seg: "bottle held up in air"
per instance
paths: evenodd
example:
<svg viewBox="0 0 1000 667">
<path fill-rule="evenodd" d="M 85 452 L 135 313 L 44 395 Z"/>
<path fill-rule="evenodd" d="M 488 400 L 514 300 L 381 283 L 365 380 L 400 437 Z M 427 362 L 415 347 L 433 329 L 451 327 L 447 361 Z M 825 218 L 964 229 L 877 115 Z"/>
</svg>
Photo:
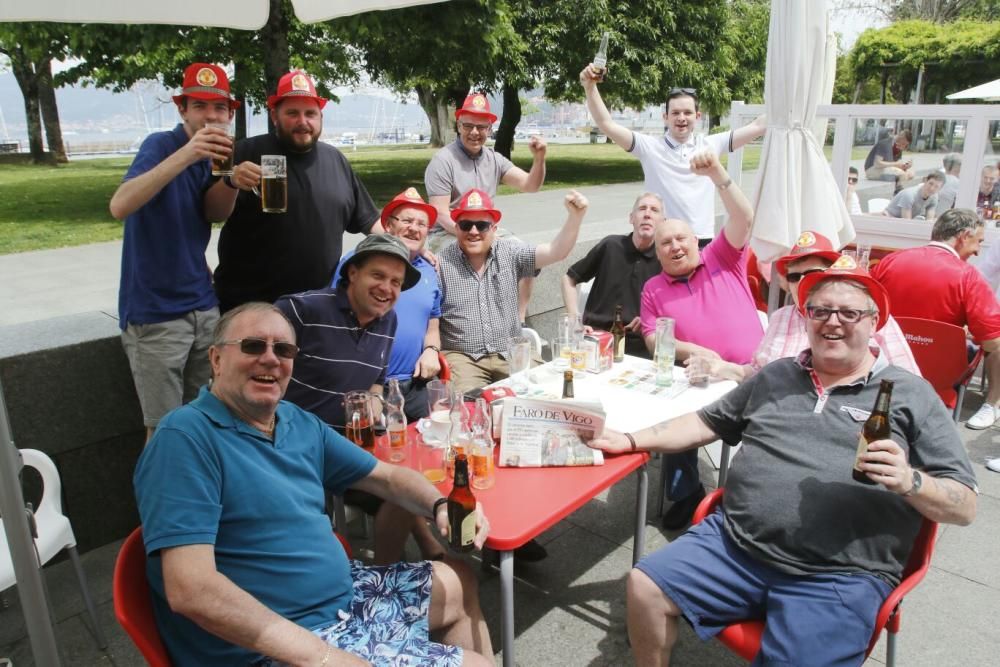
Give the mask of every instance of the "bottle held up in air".
<svg viewBox="0 0 1000 667">
<path fill-rule="evenodd" d="M 599 77 L 598 80 L 604 82 L 607 70 L 607 50 L 609 38 L 609 32 L 604 32 L 602 36 L 599 48 L 593 60 L 593 67 Z"/>
</svg>

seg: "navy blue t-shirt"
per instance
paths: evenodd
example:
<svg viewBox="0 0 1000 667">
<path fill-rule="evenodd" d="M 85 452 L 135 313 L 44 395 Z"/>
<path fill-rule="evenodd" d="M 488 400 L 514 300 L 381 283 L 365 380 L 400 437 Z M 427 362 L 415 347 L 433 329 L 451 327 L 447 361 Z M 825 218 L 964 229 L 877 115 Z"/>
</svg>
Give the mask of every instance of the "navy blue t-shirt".
<svg viewBox="0 0 1000 667">
<path fill-rule="evenodd" d="M 125 219 L 119 294 L 119 325 L 124 330 L 128 324 L 151 324 L 175 319 L 192 311 L 213 308 L 217 303 L 205 254 L 212 228 L 204 214 L 204 194 L 212 184 L 210 161 L 206 159 L 191 165 L 179 174 L 151 199 Z M 123 181 L 127 181 L 142 175 L 154 168 L 187 143 L 188 137 L 181 123 L 173 131 L 150 134 L 143 142 Z"/>
</svg>

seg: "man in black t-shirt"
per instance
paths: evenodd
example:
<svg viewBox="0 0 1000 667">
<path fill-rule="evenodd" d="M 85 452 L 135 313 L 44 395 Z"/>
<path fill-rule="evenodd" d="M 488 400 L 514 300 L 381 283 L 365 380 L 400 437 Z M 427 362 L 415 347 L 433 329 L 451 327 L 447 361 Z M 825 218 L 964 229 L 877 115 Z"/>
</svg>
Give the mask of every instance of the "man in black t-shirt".
<svg viewBox="0 0 1000 667">
<path fill-rule="evenodd" d="M 901 189 L 902 184 L 913 179 L 915 175 L 913 169 L 912 161 L 902 159 L 902 152 L 912 143 L 912 132 L 908 129 L 904 129 L 894 136 L 887 129 L 883 129 L 884 135 L 880 134 L 881 138 L 875 143 L 866 158 L 864 165 L 867 179 L 876 180 L 894 181 L 896 185 L 894 194 Z"/>
<path fill-rule="evenodd" d="M 594 279 L 584 310 L 583 321 L 586 329 L 611 330 L 616 305 L 621 305 L 627 333 L 625 350 L 627 354 L 651 358 L 641 335 L 641 325 L 639 320 L 641 292 L 646 281 L 662 270 L 654 249 L 654 232 L 656 224 L 664 219 L 662 198 L 653 193 L 645 192 L 636 199 L 629 218 L 633 229 L 632 234 L 608 236 L 597 243 L 585 256 L 570 267 L 562 279 L 562 291 L 567 313 L 572 316 L 579 314 L 575 286 Z"/>
<path fill-rule="evenodd" d="M 281 78 L 276 93 L 267 100 L 275 133 L 256 136 L 237 143 L 235 153 L 236 169 L 225 183 L 241 190 L 220 236 L 218 248 L 219 265 L 214 274 L 215 286 L 222 312 L 249 301 L 273 302 L 284 295 L 328 286 L 342 253 L 342 239 L 345 232 L 366 234 L 382 232 L 377 210 L 370 196 L 342 153 L 335 148 L 319 141 L 322 130 L 322 110 L 327 100 L 318 96 L 311 78 L 303 71 L 292 71 Z M 287 162 L 287 210 L 283 213 L 264 213 L 256 190 L 260 182 L 261 155 L 284 155 Z"/>
</svg>

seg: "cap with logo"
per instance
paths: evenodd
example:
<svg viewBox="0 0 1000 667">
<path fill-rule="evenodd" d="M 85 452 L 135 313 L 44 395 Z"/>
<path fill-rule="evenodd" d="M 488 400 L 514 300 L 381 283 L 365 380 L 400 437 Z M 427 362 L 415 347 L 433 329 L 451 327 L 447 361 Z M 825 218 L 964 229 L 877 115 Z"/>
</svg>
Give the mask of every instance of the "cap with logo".
<svg viewBox="0 0 1000 667">
<path fill-rule="evenodd" d="M 227 74 L 221 67 L 208 63 L 193 63 L 186 68 L 184 72 L 182 88 L 179 94 L 172 96 L 174 103 L 180 105 L 186 97 L 204 100 L 215 100 L 222 99 L 227 101 L 231 109 L 237 108 L 240 103 L 233 98 L 230 92 L 230 86 Z"/>
<path fill-rule="evenodd" d="M 318 96 L 313 80 L 307 73 L 301 70 L 293 70 L 282 76 L 278 84 L 276 94 L 269 96 L 267 100 L 267 107 L 273 110 L 283 101 L 288 98 L 300 98 L 312 99 L 316 101 L 321 110 L 327 102 L 325 98 Z"/>
<path fill-rule="evenodd" d="M 402 240 L 389 234 L 374 234 L 366 236 L 356 247 L 354 254 L 343 262 L 340 273 L 341 278 L 346 278 L 348 267 L 357 263 L 366 256 L 375 253 L 382 254 L 401 259 L 405 266 L 405 277 L 401 289 L 406 290 L 417 284 L 421 277 L 421 273 L 410 263 L 410 252 Z"/>
<path fill-rule="evenodd" d="M 462 106 L 456 110 L 455 115 L 456 119 L 460 120 L 463 115 L 473 115 L 484 116 L 488 118 L 491 124 L 496 122 L 497 116 L 491 112 L 489 102 L 486 96 L 481 93 L 472 93 L 466 97 Z"/>
<path fill-rule="evenodd" d="M 396 210 L 402 207 L 416 208 L 425 212 L 428 216 L 428 228 L 433 227 L 436 221 L 438 213 L 437 209 L 424 201 L 415 187 L 411 187 L 396 196 L 381 210 L 381 221 L 383 228 L 388 228 L 387 219 L 394 214 Z"/>
<path fill-rule="evenodd" d="M 472 189 L 465 193 L 460 200 L 458 206 L 452 210 L 450 214 L 453 221 L 457 221 L 459 216 L 465 213 L 481 213 L 492 218 L 495 224 L 501 219 L 501 214 L 499 210 L 494 209 L 491 199 L 487 193 L 478 189 Z"/>
<path fill-rule="evenodd" d="M 817 283 L 833 280 L 842 280 L 859 282 L 864 285 L 878 308 L 878 321 L 876 325 L 876 330 L 881 329 L 887 322 L 890 312 L 890 303 L 888 295 L 884 287 L 865 270 L 859 266 L 854 258 L 848 255 L 841 255 L 828 269 L 822 272 L 811 273 L 803 277 L 799 285 L 799 310 L 805 315 L 805 305 L 808 294 Z"/>
<path fill-rule="evenodd" d="M 780 276 L 787 276 L 787 267 L 789 263 L 812 256 L 817 256 L 825 258 L 833 262 L 837 261 L 841 255 L 833 246 L 830 240 L 822 234 L 810 231 L 806 231 L 801 234 L 789 253 L 774 261 L 774 265 Z"/>
</svg>

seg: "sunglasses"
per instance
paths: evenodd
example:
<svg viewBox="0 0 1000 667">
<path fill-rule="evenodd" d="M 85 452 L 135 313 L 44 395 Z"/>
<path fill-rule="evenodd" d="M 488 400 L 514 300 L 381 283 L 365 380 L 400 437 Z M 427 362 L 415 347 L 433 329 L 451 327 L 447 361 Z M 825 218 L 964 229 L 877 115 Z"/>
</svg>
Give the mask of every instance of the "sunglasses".
<svg viewBox="0 0 1000 667">
<path fill-rule="evenodd" d="M 242 353 L 252 356 L 260 356 L 264 354 L 269 346 L 273 348 L 274 354 L 279 358 L 291 360 L 297 356 L 299 349 L 296 345 L 291 343 L 278 341 L 271 343 L 263 339 L 257 338 L 244 338 L 222 341 L 220 345 L 228 345 L 239 344 Z"/>
<path fill-rule="evenodd" d="M 468 220 L 464 220 L 456 223 L 457 226 L 462 232 L 469 233 L 474 226 L 479 233 L 485 233 L 495 224 L 491 221 L 481 220 L 474 221 Z"/>
<path fill-rule="evenodd" d="M 834 309 L 822 307 L 810 306 L 806 306 L 806 312 L 810 319 L 825 322 L 829 320 L 832 315 L 836 313 L 841 323 L 853 324 L 859 322 L 863 317 L 867 316 L 874 315 L 875 311 L 871 310 L 849 309 Z"/>
<path fill-rule="evenodd" d="M 814 273 L 823 272 L 826 270 L 819 268 L 814 268 L 799 272 L 791 272 L 787 273 L 786 277 L 789 283 L 794 283 L 798 282 L 807 275 Z"/>
<path fill-rule="evenodd" d="M 860 178 L 856 177 L 850 176 L 852 177 L 848 177 L 847 182 L 850 184 L 857 184 L 859 179 Z"/>
<path fill-rule="evenodd" d="M 671 98 L 675 96 L 684 95 L 695 97 L 697 96 L 697 91 L 695 88 L 681 87 L 673 87 L 669 92 L 667 98 Z"/>
</svg>

